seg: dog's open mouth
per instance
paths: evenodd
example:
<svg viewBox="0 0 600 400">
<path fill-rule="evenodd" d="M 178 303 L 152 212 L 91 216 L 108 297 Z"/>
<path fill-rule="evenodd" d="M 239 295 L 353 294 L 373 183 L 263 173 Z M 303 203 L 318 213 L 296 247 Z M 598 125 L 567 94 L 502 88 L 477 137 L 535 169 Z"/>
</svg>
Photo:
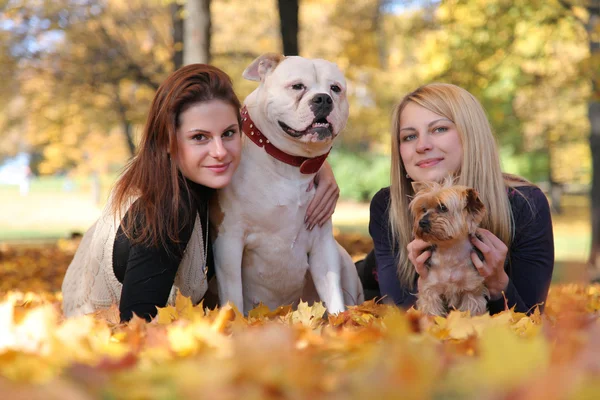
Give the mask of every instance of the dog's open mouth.
<svg viewBox="0 0 600 400">
<path fill-rule="evenodd" d="M 278 121 L 281 128 L 289 135 L 293 137 L 297 138 L 301 137 L 305 135 L 311 135 L 315 136 L 316 140 L 322 140 L 333 137 L 333 132 L 331 124 L 324 118 L 320 118 L 315 120 L 314 120 L 312 124 L 303 131 L 298 131 L 293 129 L 283 122 L 282 121 Z"/>
</svg>

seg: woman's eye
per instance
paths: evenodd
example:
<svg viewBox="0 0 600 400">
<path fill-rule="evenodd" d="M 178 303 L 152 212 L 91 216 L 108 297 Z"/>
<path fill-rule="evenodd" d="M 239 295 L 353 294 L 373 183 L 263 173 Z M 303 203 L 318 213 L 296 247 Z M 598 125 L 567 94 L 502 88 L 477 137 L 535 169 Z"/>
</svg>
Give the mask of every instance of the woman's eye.
<svg viewBox="0 0 600 400">
<path fill-rule="evenodd" d="M 417 135 L 413 134 L 412 134 L 404 136 L 401 140 L 402 142 L 406 142 L 411 141 L 416 139 Z"/>
<path fill-rule="evenodd" d="M 331 87 L 330 87 L 333 92 L 338 93 L 342 91 L 340 90 L 342 90 L 340 86 L 336 85 L 331 85 Z"/>
<path fill-rule="evenodd" d="M 434 129 L 433 132 L 440 133 L 442 133 L 448 131 L 448 128 L 446 127 L 438 127 Z"/>
<path fill-rule="evenodd" d="M 447 207 L 443 204 L 441 204 L 438 206 L 438 210 L 441 212 L 446 212 L 448 211 Z"/>
<path fill-rule="evenodd" d="M 204 141 L 208 139 L 206 135 L 202 134 L 197 134 L 192 137 L 192 140 L 197 141 Z"/>
<path fill-rule="evenodd" d="M 222 136 L 222 137 L 227 138 L 233 137 L 237 132 L 233 130 L 229 130 L 225 132 L 224 132 Z"/>
<path fill-rule="evenodd" d="M 299 83 L 292 85 L 292 89 L 297 90 L 304 90 L 306 88 L 304 84 L 300 83 Z"/>
</svg>

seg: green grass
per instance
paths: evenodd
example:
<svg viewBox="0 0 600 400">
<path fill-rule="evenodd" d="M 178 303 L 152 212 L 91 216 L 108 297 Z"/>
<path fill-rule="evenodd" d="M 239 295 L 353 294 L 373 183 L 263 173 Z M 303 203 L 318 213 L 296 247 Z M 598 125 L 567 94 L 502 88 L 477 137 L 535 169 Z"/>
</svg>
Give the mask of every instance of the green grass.
<svg viewBox="0 0 600 400">
<path fill-rule="evenodd" d="M 20 196 L 18 185 L 0 185 L 0 241 L 16 241 L 28 239 L 55 239 L 69 236 L 72 231 L 85 231 L 100 215 L 101 205 L 96 205 L 92 197 L 91 185 L 89 181 L 81 180 L 75 181 L 73 188 L 69 191 L 64 189 L 65 179 L 50 177 L 32 180 L 29 193 L 25 196 Z"/>
</svg>

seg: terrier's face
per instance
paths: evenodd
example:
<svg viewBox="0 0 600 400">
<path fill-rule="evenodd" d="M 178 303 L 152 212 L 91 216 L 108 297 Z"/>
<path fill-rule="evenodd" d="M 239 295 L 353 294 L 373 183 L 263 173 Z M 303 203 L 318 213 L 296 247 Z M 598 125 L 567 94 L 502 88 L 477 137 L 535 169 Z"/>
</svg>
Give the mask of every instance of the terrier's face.
<svg viewBox="0 0 600 400">
<path fill-rule="evenodd" d="M 416 194 L 410 204 L 410 210 L 414 218 L 413 232 L 414 236 L 432 244 L 466 238 L 470 235 L 474 234 L 476 229 L 486 215 L 486 208 L 479 198 L 476 190 L 465 186 L 453 185 L 450 179 L 441 184 L 437 183 L 413 182 L 413 188 Z"/>
</svg>

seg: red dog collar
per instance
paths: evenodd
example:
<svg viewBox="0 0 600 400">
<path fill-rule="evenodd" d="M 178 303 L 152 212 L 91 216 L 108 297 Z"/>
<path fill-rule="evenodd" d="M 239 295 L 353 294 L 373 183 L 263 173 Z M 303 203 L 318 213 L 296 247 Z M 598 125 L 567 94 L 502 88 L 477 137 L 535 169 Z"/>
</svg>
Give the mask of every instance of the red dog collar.
<svg viewBox="0 0 600 400">
<path fill-rule="evenodd" d="M 318 171 L 327 157 L 331 149 L 326 153 L 320 156 L 312 158 L 291 155 L 282 151 L 273 145 L 262 133 L 255 125 L 248 113 L 246 106 L 244 106 L 241 111 L 242 121 L 242 131 L 258 146 L 264 148 L 267 153 L 276 159 L 289 165 L 300 167 L 300 172 L 304 174 L 312 174 Z"/>
</svg>

